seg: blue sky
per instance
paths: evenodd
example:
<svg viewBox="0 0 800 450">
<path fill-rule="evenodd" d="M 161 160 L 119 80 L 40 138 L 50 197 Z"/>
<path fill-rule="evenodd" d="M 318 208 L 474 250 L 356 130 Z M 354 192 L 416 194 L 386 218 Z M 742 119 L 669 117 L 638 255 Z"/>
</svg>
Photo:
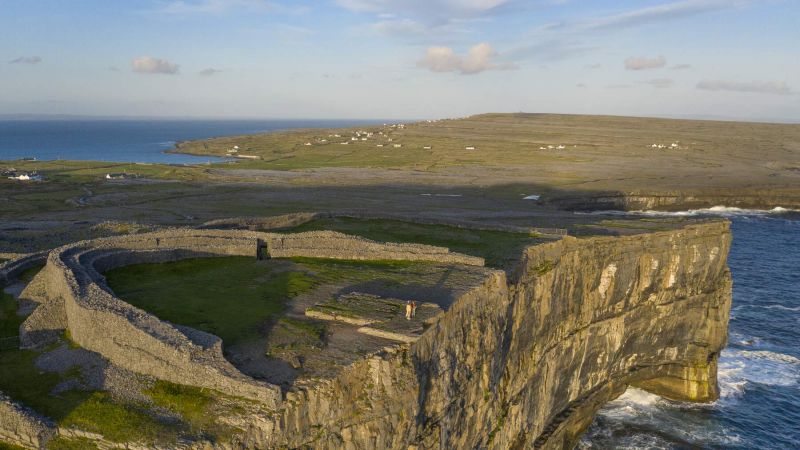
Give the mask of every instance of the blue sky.
<svg viewBox="0 0 800 450">
<path fill-rule="evenodd" d="M 341 0 L 315 1 L 249 0 L 141 0 L 121 2 L 94 0 L 0 0 L 0 113 L 293 118 L 426 118 L 455 117 L 490 111 L 515 111 L 700 117 L 800 121 L 800 3 L 795 0 L 683 0 L 673 1 L 537 0 Z"/>
</svg>

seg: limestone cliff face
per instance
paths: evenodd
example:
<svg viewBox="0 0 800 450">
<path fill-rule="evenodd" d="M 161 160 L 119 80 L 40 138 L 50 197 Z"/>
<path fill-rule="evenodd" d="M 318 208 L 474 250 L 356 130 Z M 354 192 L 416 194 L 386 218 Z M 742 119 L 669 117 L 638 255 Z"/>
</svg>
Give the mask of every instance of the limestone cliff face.
<svg viewBox="0 0 800 450">
<path fill-rule="evenodd" d="M 459 299 L 416 343 L 381 352 L 346 368 L 337 379 L 301 386 L 289 394 L 280 411 L 251 422 L 245 445 L 261 447 L 368 448 L 571 448 L 602 404 L 620 394 L 631 384 L 669 398 L 690 401 L 708 401 L 717 398 L 716 359 L 726 340 L 731 282 L 726 260 L 731 240 L 727 222 L 711 222 L 673 231 L 616 238 L 567 239 L 527 249 L 517 270 L 509 276 L 499 271 Z"/>
</svg>

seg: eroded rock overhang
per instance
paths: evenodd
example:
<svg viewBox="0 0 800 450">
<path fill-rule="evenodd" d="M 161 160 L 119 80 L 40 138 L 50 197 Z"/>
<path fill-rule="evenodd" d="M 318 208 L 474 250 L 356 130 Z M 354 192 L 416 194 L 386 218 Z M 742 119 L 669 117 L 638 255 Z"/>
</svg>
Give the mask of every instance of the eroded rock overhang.
<svg viewBox="0 0 800 450">
<path fill-rule="evenodd" d="M 528 248 L 517 270 L 510 274 L 498 271 L 455 301 L 444 315 L 414 343 L 375 355 L 344 369 L 336 379 L 297 388 L 288 394 L 282 413 L 273 420 L 250 426 L 248 442 L 255 447 L 374 448 L 571 448 L 602 405 L 634 385 L 674 400 L 707 401 L 717 399 L 716 360 L 726 341 L 732 282 L 726 261 L 731 239 L 728 222 L 719 221 L 689 225 L 676 230 L 614 238 L 567 239 Z"/>
</svg>

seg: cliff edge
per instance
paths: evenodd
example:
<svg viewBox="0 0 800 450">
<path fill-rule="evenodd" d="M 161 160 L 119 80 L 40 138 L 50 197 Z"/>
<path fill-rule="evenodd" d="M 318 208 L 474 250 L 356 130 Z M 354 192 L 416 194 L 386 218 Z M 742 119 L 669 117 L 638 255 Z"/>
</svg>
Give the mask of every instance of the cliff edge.
<svg viewBox="0 0 800 450">
<path fill-rule="evenodd" d="M 728 222 L 694 224 L 678 230 L 615 238 L 566 239 L 528 248 L 516 270 L 509 274 L 498 271 L 456 301 L 417 342 L 382 351 L 343 370 L 336 379 L 294 387 L 278 414 L 250 423 L 246 444 L 254 447 L 375 448 L 571 448 L 590 423 L 597 409 L 632 385 L 675 400 L 706 402 L 718 398 L 716 358 L 726 342 L 732 282 L 726 261 L 731 239 Z"/>
</svg>

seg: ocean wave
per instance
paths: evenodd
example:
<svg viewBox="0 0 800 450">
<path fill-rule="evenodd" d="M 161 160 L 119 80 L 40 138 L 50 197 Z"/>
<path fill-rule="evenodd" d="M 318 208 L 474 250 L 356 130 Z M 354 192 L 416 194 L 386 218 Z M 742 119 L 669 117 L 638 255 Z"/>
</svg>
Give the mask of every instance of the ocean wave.
<svg viewBox="0 0 800 450">
<path fill-rule="evenodd" d="M 790 209 L 778 207 L 768 210 L 752 209 L 745 209 L 736 207 L 720 206 L 700 209 L 694 209 L 683 211 L 665 211 L 647 210 L 631 211 L 609 210 L 586 212 L 578 212 L 575 214 L 588 215 L 613 215 L 636 216 L 667 217 L 684 217 L 707 216 L 733 217 L 750 216 L 757 216 L 761 217 L 796 213 L 800 213 L 800 210 Z"/>
<path fill-rule="evenodd" d="M 796 386 L 800 380 L 800 359 L 786 354 L 763 350 L 739 350 L 727 349 L 722 352 L 719 362 L 718 377 L 722 399 L 736 398 L 742 394 L 750 382 L 773 386 Z"/>
<path fill-rule="evenodd" d="M 614 448 L 682 448 L 688 445 L 702 445 L 706 443 L 729 446 L 741 443 L 742 439 L 736 432 L 716 422 L 709 420 L 709 411 L 721 407 L 718 402 L 710 404 L 681 403 L 665 400 L 658 396 L 636 388 L 629 387 L 623 395 L 604 406 L 598 414 L 602 425 L 590 431 L 585 442 L 598 443 L 602 449 L 604 440 L 612 442 Z"/>
</svg>

